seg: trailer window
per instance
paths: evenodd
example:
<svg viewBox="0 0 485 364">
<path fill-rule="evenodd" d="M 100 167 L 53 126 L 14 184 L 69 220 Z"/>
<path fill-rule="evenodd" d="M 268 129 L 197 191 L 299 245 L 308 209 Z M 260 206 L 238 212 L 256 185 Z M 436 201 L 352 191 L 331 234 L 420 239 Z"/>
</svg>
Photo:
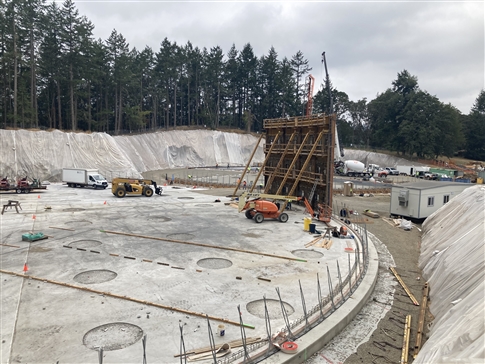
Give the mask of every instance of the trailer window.
<svg viewBox="0 0 485 364">
<path fill-rule="evenodd" d="M 434 206 L 434 197 L 428 197 L 428 207 Z"/>
<path fill-rule="evenodd" d="M 449 202 L 449 197 L 451 196 L 447 195 L 444 195 L 443 198 L 443 204 L 447 204 L 445 203 Z"/>
</svg>

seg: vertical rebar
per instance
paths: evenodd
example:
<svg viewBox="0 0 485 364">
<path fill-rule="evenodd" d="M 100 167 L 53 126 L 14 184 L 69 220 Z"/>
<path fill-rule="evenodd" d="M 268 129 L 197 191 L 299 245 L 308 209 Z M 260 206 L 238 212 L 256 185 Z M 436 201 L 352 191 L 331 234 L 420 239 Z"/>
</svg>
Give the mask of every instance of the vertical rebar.
<svg viewBox="0 0 485 364">
<path fill-rule="evenodd" d="M 186 348 L 185 347 L 183 332 L 183 325 L 179 324 L 180 334 L 180 350 L 179 348 L 180 354 L 180 364 L 186 364 L 187 362 Z M 184 360 L 184 362 L 181 361 Z"/>
<path fill-rule="evenodd" d="M 342 298 L 342 301 L 345 301 L 343 293 L 342 281 L 341 276 L 338 260 L 337 261 L 338 278 L 339 280 L 339 286 Z"/>
<path fill-rule="evenodd" d="M 146 355 L 146 348 L 147 338 L 147 334 L 145 334 L 142 339 L 143 353 L 143 364 L 147 364 Z"/>
<path fill-rule="evenodd" d="M 214 364 L 216 364 L 217 363 L 216 352 L 215 342 L 209 319 L 208 315 L 206 315 L 208 326 L 208 331 L 210 344 L 212 356 L 213 356 Z"/>
<path fill-rule="evenodd" d="M 349 270 L 348 271 L 349 287 L 350 294 L 352 294 L 352 290 L 351 279 L 352 274 L 351 263 L 350 254 L 348 254 L 348 266 Z"/>
<path fill-rule="evenodd" d="M 322 297 L 321 288 L 319 280 L 319 275 L 317 272 L 317 293 L 319 306 L 320 312 L 320 317 L 323 318 L 323 314 Z"/>
<path fill-rule="evenodd" d="M 240 326 L 241 336 L 244 353 L 244 363 L 245 361 L 250 359 L 249 356 L 249 355 L 246 342 L 246 337 L 244 325 L 242 317 L 242 313 L 240 309 L 240 305 L 237 306 L 239 315 L 240 322 Z"/>
<path fill-rule="evenodd" d="M 282 312 L 282 313 L 285 323 L 288 333 L 289 336 L 292 340 L 293 338 L 293 333 L 291 332 L 290 323 L 289 321 L 287 312 L 281 297 L 280 292 L 278 287 L 276 287 L 276 291 L 278 295 Z"/>
<path fill-rule="evenodd" d="M 299 285 L 301 298 L 302 302 L 302 306 L 305 319 L 305 330 L 308 330 L 309 323 L 308 321 L 308 317 L 306 308 L 306 304 L 302 288 L 300 279 L 299 281 Z"/>
<path fill-rule="evenodd" d="M 271 326 L 270 318 L 269 314 L 266 301 L 266 297 L 264 295 L 263 298 L 264 303 L 265 319 L 265 323 L 268 341 L 268 351 L 271 350 L 272 346 L 272 340 L 271 335 L 272 337 Z"/>
<path fill-rule="evenodd" d="M 335 310 L 335 308 L 334 297 L 332 284 L 329 269 L 327 265 L 327 273 L 329 289 L 329 293 L 333 310 Z"/>
</svg>

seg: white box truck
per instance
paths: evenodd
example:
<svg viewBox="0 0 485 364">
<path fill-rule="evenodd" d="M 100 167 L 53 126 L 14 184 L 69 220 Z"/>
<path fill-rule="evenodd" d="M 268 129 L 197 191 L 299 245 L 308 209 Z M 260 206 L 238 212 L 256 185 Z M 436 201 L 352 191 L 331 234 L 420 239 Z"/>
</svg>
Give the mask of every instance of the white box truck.
<svg viewBox="0 0 485 364">
<path fill-rule="evenodd" d="M 108 187 L 108 183 L 104 177 L 95 169 L 69 168 L 64 168 L 62 171 L 62 182 L 67 184 L 69 188 L 70 187 L 82 187 L 89 186 L 95 188 L 105 189 Z"/>
<path fill-rule="evenodd" d="M 395 168 L 399 171 L 399 174 L 404 175 L 411 176 L 415 176 L 416 174 L 416 172 L 428 172 L 430 167 L 416 166 L 405 166 L 399 165 Z"/>
</svg>

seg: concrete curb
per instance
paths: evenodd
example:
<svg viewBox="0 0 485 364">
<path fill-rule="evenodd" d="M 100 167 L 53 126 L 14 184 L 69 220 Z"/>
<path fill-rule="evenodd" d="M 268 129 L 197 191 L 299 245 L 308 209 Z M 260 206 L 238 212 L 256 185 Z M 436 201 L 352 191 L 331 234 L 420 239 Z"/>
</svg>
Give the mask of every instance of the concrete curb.
<svg viewBox="0 0 485 364">
<path fill-rule="evenodd" d="M 292 355 L 279 352 L 260 362 L 267 364 L 298 364 L 304 362 L 321 349 L 345 328 L 356 316 L 367 302 L 373 291 L 377 280 L 379 263 L 377 251 L 371 239 L 369 239 L 369 264 L 367 272 L 362 282 L 352 296 L 333 314 L 322 323 L 294 342 L 298 343 L 298 352 Z"/>
</svg>

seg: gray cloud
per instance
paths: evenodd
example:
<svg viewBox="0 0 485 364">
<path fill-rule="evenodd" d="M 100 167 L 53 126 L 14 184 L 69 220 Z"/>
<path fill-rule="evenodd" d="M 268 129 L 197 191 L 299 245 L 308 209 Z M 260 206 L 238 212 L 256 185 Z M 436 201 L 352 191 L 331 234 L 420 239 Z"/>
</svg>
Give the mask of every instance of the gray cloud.
<svg viewBox="0 0 485 364">
<path fill-rule="evenodd" d="M 421 88 L 438 97 L 442 101 L 454 105 L 467 114 L 484 84 L 484 4 L 477 2 L 385 2 L 233 2 L 163 2 L 75 1 L 81 15 L 86 15 L 95 25 L 95 36 L 106 40 L 113 29 L 123 34 L 130 46 L 141 50 L 148 45 L 156 52 L 165 37 L 182 45 L 189 41 L 198 48 L 220 46 L 226 54 L 233 43 L 239 51 L 246 43 L 250 43 L 257 57 L 263 56 L 273 45 L 281 60 L 285 56 L 290 58 L 300 49 L 309 61 L 318 84 L 323 78 L 321 59 L 322 50 L 326 52 L 330 76 L 335 87 L 347 93 L 353 101 L 365 97 L 369 100 L 389 88 L 399 72 L 405 69 L 417 77 Z"/>
</svg>

